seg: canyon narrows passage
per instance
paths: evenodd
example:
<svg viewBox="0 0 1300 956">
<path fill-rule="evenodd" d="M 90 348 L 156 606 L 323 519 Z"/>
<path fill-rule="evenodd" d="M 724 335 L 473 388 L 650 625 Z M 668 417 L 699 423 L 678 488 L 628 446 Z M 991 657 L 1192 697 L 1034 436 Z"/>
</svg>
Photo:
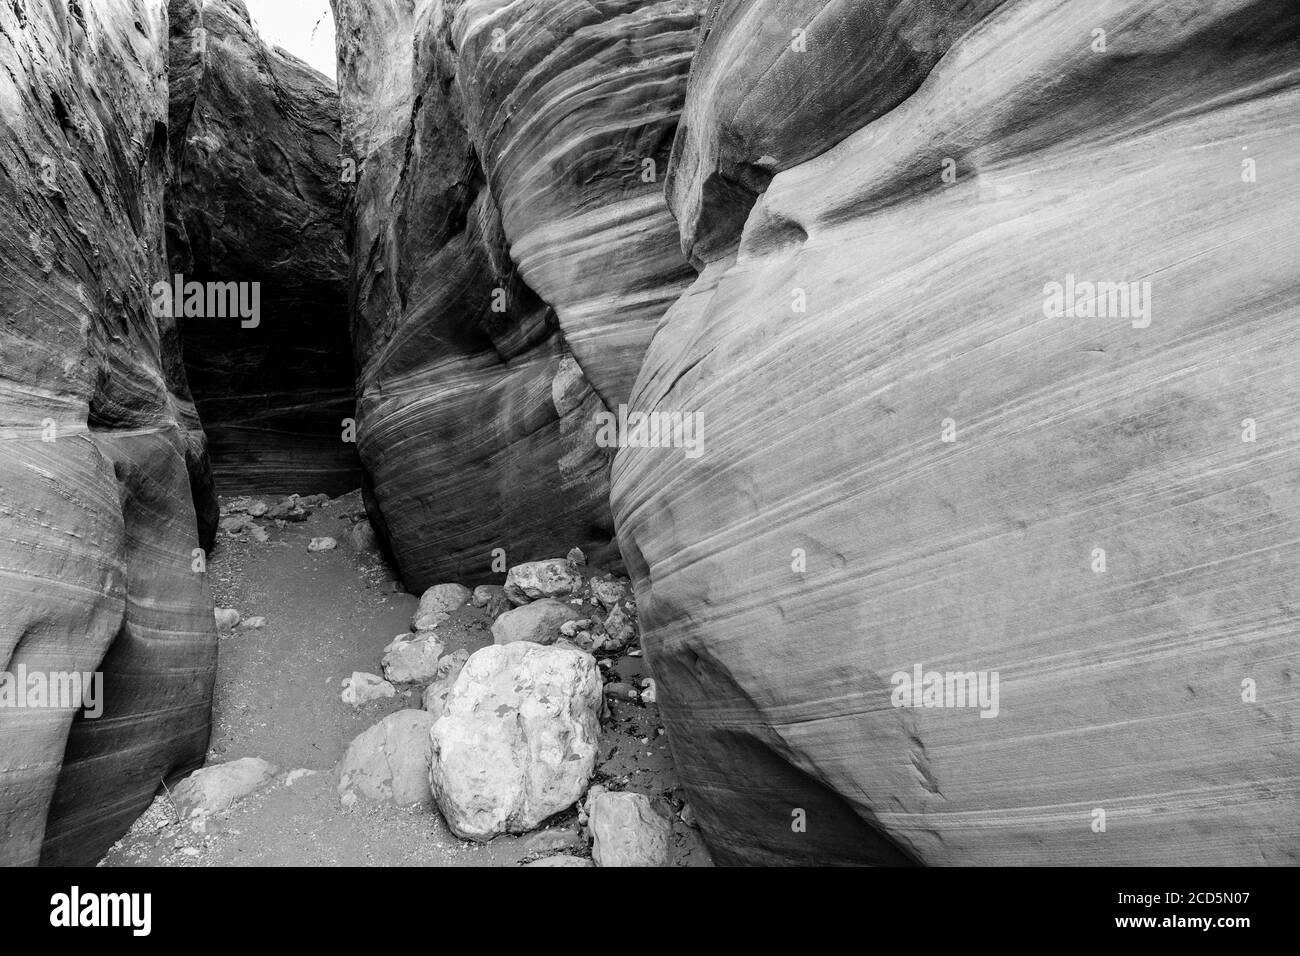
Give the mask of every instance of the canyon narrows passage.
<svg viewBox="0 0 1300 956">
<path fill-rule="evenodd" d="M 273 832 L 315 833 L 302 862 L 670 863 L 1249 864 L 1295 862 L 1300 844 L 1295 651 L 1300 192 L 1300 11 L 1284 0 L 977 0 L 334 0 L 338 84 L 260 38 L 242 0 L 18 0 L 0 5 L 0 671 L 103 674 L 104 718 L 69 707 L 0 708 L 0 864 L 285 861 Z M 996 709 L 897 691 L 910 674 L 978 674 Z M 668 423 L 654 441 L 608 441 L 602 425 L 646 415 Z M 186 310 L 183 281 L 230 288 L 234 311 Z M 510 769 L 470 794 L 481 760 Z M 161 311 L 156 286 L 181 276 L 181 292 Z"/>
</svg>

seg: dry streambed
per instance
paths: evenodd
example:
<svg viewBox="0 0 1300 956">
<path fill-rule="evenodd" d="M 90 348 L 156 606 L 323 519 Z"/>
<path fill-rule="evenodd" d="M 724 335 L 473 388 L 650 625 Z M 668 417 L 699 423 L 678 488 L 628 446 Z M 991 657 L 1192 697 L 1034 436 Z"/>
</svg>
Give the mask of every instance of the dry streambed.
<svg viewBox="0 0 1300 956">
<path fill-rule="evenodd" d="M 581 554 L 512 568 L 504 587 L 437 586 L 418 599 L 404 592 L 377 551 L 357 492 L 340 498 L 223 501 L 223 529 L 209 568 L 222 635 L 212 741 L 205 769 L 169 787 L 106 856 L 102 865 L 588 865 L 708 865 L 709 859 L 678 784 L 636 625 L 635 602 L 627 581 L 586 565 Z"/>
</svg>

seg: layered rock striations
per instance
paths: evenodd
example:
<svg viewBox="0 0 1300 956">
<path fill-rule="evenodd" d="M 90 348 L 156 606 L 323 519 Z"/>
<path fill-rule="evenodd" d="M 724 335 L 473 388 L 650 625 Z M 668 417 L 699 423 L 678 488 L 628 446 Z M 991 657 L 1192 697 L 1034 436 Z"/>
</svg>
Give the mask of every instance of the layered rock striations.
<svg viewBox="0 0 1300 956">
<path fill-rule="evenodd" d="M 1300 328 L 1293 235 L 1300 202 L 1300 17 L 1282 0 L 1237 0 L 1210 5 L 1145 2 L 963 4 L 776 2 L 714 2 L 678 134 L 669 196 L 700 278 L 663 318 L 632 395 L 635 410 L 699 413 L 707 425 L 704 452 L 694 461 L 673 448 L 626 448 L 614 462 L 612 500 L 678 769 L 717 859 L 726 863 L 812 862 L 1246 864 L 1293 862 L 1300 851 L 1293 626 L 1299 583 L 1295 341 Z M 918 55 L 915 39 L 955 14 L 965 22 L 941 58 Z M 935 687 L 930 673 L 971 675 L 972 700 L 956 696 L 966 677 Z M 809 24 L 805 53 L 788 53 L 793 31 Z M 851 22 L 859 43 L 832 27 Z"/>
<path fill-rule="evenodd" d="M 815 157 L 908 98 L 957 38 L 1007 0 L 813 0 L 716 0 L 709 5 L 690 76 L 688 96 L 674 145 L 666 192 L 680 226 L 681 242 L 697 268 L 733 249 L 750 209 L 776 174 Z"/>
<path fill-rule="evenodd" d="M 339 99 L 333 84 L 302 61 L 264 43 L 251 26 L 243 0 L 172 0 L 170 7 L 170 148 L 176 170 L 167 201 L 170 271 L 194 282 L 240 283 L 257 290 L 257 315 L 236 321 L 204 314 L 180 319 L 189 378 L 212 449 L 218 486 L 225 494 L 308 491 L 341 494 L 360 485 L 360 469 L 349 421 L 354 416 L 354 368 L 348 328 L 348 291 L 342 208 L 347 171 L 340 166 Z"/>
<path fill-rule="evenodd" d="M 656 321 L 692 278 L 661 190 L 696 33 L 700 2 L 505 3 L 337 0 L 344 145 L 357 162 L 358 177 L 350 208 L 354 342 L 361 371 L 358 387 L 359 440 L 373 522 L 389 541 L 409 586 L 418 590 L 443 580 L 484 580 L 499 548 L 511 563 L 550 555 L 557 541 L 579 544 L 598 563 L 619 563 L 608 505 L 608 469 L 613 450 L 598 445 L 596 415 L 625 402 Z"/>
<path fill-rule="evenodd" d="M 167 17 L 162 0 L 97 0 L 92 2 L 0 4 L 0 287 L 0 670 L 9 676 L 0 713 L 0 864 L 93 863 L 151 800 L 162 778 L 200 764 L 207 746 L 216 643 L 211 600 L 203 572 L 200 525 L 209 536 L 217 516 L 202 434 L 187 389 L 174 322 L 152 316 L 149 287 L 165 273 L 163 192 L 168 170 Z M 101 692 L 73 699 L 70 674 L 102 675 Z M 87 698 L 99 719 L 77 716 Z"/>
<path fill-rule="evenodd" d="M 662 714 L 693 812 L 720 863 L 1244 864 L 1293 862 L 1300 850 L 1292 622 L 1298 594 L 1297 378 L 1290 352 L 1300 326 L 1293 235 L 1300 199 L 1300 14 L 1285 0 L 1036 2 L 905 0 L 337 0 L 341 100 L 309 69 L 256 39 L 239 0 L 0 3 L 0 607 L 0 672 L 103 675 L 102 718 L 65 706 L 0 706 L 0 864 L 92 863 L 149 802 L 163 779 L 201 763 L 207 744 L 216 637 L 202 558 L 217 518 L 201 411 L 231 488 L 341 490 L 358 476 L 341 420 L 351 415 L 354 352 L 360 456 L 370 516 L 412 588 L 475 580 L 577 543 L 598 566 L 627 561 Z M 153 284 L 179 271 L 189 280 L 260 283 L 259 320 L 184 318 L 154 314 Z M 622 408 L 668 416 L 657 447 L 606 447 L 596 417 Z"/>
</svg>

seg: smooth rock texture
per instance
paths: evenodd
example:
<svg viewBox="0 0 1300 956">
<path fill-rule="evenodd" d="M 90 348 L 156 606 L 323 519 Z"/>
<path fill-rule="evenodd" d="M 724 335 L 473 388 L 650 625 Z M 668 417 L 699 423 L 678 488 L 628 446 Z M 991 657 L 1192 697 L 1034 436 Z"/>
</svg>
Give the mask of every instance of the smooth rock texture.
<svg viewBox="0 0 1300 956">
<path fill-rule="evenodd" d="M 265 492 L 363 489 L 372 532 L 416 594 L 439 580 L 500 581 L 497 569 L 578 547 L 598 574 L 627 562 L 637 599 L 588 581 L 606 620 L 561 639 L 544 587 L 498 621 L 493 636 L 526 632 L 558 643 L 488 647 L 463 666 L 417 645 L 428 711 L 404 711 L 358 738 L 341 794 L 438 800 L 455 832 L 473 840 L 526 829 L 573 804 L 591 778 L 601 697 L 659 703 L 692 812 L 720 864 L 1285 864 L 1300 858 L 1300 695 L 1293 682 L 1300 391 L 1291 355 L 1300 325 L 1294 234 L 1300 201 L 1300 13 L 1289 0 L 1039 2 L 880 0 L 337 0 L 341 92 L 254 37 L 240 0 L 13 0 L 0 20 L 0 669 L 103 671 L 108 700 L 102 721 L 65 710 L 0 711 L 0 864 L 92 864 L 159 790 L 204 760 L 218 624 L 203 569 L 218 523 L 202 411 L 227 481 Z M 178 323 L 151 314 L 150 285 L 180 269 L 191 278 L 262 282 L 259 329 L 195 318 Z M 697 413 L 707 425 L 701 450 L 602 447 L 594 416 L 628 402 L 635 410 Z M 898 679 L 930 671 L 995 675 L 997 707 L 899 707 Z M 633 639 L 641 627 L 654 679 L 602 682 L 590 654 Z M 227 534 L 267 535 L 250 502 L 222 522 Z M 396 693 L 374 675 L 353 675 L 345 701 Z M 343 436 L 355 376 L 362 476 Z M 306 520 L 310 497 L 260 509 L 269 522 Z M 1081 289 L 1079 315 L 1052 315 L 1052 288 Z M 1137 283 L 1142 305 L 1089 284 Z M 629 804 L 609 818 L 654 825 Z"/>
<path fill-rule="evenodd" d="M 485 841 L 503 833 L 528 832 L 550 816 L 571 806 L 582 796 L 594 767 L 599 730 L 600 676 L 593 657 L 581 652 L 524 642 L 484 648 L 473 654 L 462 670 L 433 729 L 432 793 L 451 830 L 462 839 Z"/>
<path fill-rule="evenodd" d="M 435 719 L 423 710 L 407 709 L 390 715 L 358 736 L 350 745 L 340 765 L 339 794 L 344 805 L 352 805 L 359 797 L 375 801 L 388 801 L 402 806 L 428 802 L 430 798 L 429 772 L 430 766 L 430 730 Z"/>
<path fill-rule="evenodd" d="M 591 800 L 588 807 L 589 825 L 593 838 L 592 857 L 597 867 L 660 867 L 670 864 L 669 843 L 672 832 L 671 824 L 655 811 L 648 796 L 631 792 L 602 792 Z"/>
<path fill-rule="evenodd" d="M 495 645 L 501 645 L 522 641 L 540 644 L 551 644 L 561 636 L 561 627 L 567 622 L 581 620 L 581 613 L 570 605 L 551 599 L 542 599 L 503 613 L 492 624 L 491 631 Z"/>
<path fill-rule="evenodd" d="M 226 813 L 234 804 L 271 783 L 279 772 L 279 768 L 261 758 L 247 757 L 197 770 L 174 787 L 171 795 L 177 810 L 183 819 L 200 828 L 208 818 Z"/>
<path fill-rule="evenodd" d="M 1300 316 L 1293 236 L 1300 195 L 1300 12 L 1289 2 L 1235 0 L 1210 5 L 1128 2 L 1005 4 L 959 38 L 919 85 L 909 70 L 884 75 L 865 105 L 843 89 L 858 68 L 858 49 L 823 47 L 814 97 L 856 105 L 825 118 L 816 156 L 792 141 L 761 198 L 709 195 L 707 170 L 758 160 L 776 144 L 736 142 L 721 153 L 697 144 L 732 142 L 748 91 L 782 81 L 784 57 L 725 54 L 755 44 L 746 26 L 776 4 L 720 2 L 687 103 L 672 203 L 703 275 L 665 316 L 634 389 L 633 408 L 700 411 L 709 425 L 704 455 L 693 462 L 674 449 L 623 449 L 614 463 L 612 499 L 677 769 L 718 863 L 1122 864 L 1285 864 L 1300 855 L 1293 612 L 1300 595 L 1296 461 L 1300 398 L 1293 358 Z M 895 676 L 924 670 L 1000 673 L 1000 713 L 990 720 L 974 709 L 894 707 Z M 1150 282 L 1151 318 L 1046 318 L 1047 289 L 1072 275 L 1083 281 Z M 904 56 L 911 43 L 902 27 L 869 34 L 870 58 Z M 806 120 L 793 111 L 760 128 L 791 137 Z M 819 23 L 826 3 L 779 4 Z M 854 8 L 894 15 L 918 4 L 871 2 Z M 735 243 L 699 224 L 744 223 Z M 1262 429 L 1254 442 L 1242 440 L 1247 417 Z"/>
<path fill-rule="evenodd" d="M 471 601 L 473 594 L 466 586 L 453 583 L 434 585 L 424 592 L 412 621 L 412 628 L 417 631 L 434 629 L 449 619 L 452 611 L 464 606 Z"/>
<path fill-rule="evenodd" d="M 168 173 L 166 19 L 162 0 L 99 0 L 74 4 L 0 3 L 0 355 L 0 671 L 102 672 L 105 710 L 100 720 L 82 720 L 73 709 L 0 709 L 0 865 L 92 864 L 151 802 L 162 780 L 201 766 L 207 746 L 217 637 L 200 547 L 210 546 L 218 518 L 204 442 L 185 379 L 175 324 L 151 316 L 148 287 L 166 272 L 163 251 L 163 194 Z"/>
<path fill-rule="evenodd" d="M 304 487 L 339 495 L 362 484 L 355 443 L 344 442 L 344 420 L 354 417 L 354 370 L 348 330 L 347 265 L 343 218 L 344 186 L 340 167 L 339 96 L 332 82 L 292 55 L 267 45 L 251 26 L 243 0 L 171 0 L 171 125 L 169 138 L 176 176 L 167 196 L 169 273 L 199 281 L 259 283 L 260 312 L 257 327 L 244 327 L 238 318 L 181 318 L 186 367 L 211 449 L 221 493 L 282 492 Z"/>
<path fill-rule="evenodd" d="M 670 204 L 680 225 L 682 248 L 698 267 L 735 247 L 751 207 L 775 174 L 816 157 L 861 127 L 895 107 L 916 89 L 959 36 L 1007 0 L 966 0 L 956 3 L 927 0 L 714 0 L 708 8 L 690 75 L 688 97 L 673 146 L 667 186 Z"/>
<path fill-rule="evenodd" d="M 335 0 L 345 153 L 357 162 L 357 182 L 349 202 L 353 339 L 361 371 L 358 384 L 359 450 L 367 475 L 367 505 L 377 532 L 389 541 L 408 587 L 417 591 L 439 580 L 487 581 L 498 548 L 513 562 L 545 557 L 560 540 L 607 566 L 620 565 L 608 504 L 608 470 L 613 450 L 597 445 L 595 415 L 625 401 L 656 321 L 692 278 L 662 193 L 672 135 L 684 93 L 703 0 L 547 0 L 456 0 L 416 4 L 408 0 Z"/>
</svg>

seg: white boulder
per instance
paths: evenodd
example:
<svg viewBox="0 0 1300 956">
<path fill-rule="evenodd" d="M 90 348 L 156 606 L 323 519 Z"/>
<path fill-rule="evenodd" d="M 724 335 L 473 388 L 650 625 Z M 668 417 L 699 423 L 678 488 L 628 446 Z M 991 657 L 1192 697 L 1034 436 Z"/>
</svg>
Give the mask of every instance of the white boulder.
<svg viewBox="0 0 1300 956">
<path fill-rule="evenodd" d="M 521 833 L 534 829 L 550 816 L 573 805 L 583 794 L 594 768 L 599 734 L 598 713 L 601 701 L 601 679 L 593 658 L 580 651 L 521 642 L 483 648 L 469 658 L 448 696 L 442 717 L 433 726 L 432 792 L 451 830 L 461 838 L 484 841 L 506 832 Z"/>
<path fill-rule="evenodd" d="M 582 587 L 582 578 L 566 559 L 548 559 L 517 565 L 509 569 L 504 588 L 507 597 L 517 605 L 544 598 L 567 597 L 580 591 Z"/>
</svg>

